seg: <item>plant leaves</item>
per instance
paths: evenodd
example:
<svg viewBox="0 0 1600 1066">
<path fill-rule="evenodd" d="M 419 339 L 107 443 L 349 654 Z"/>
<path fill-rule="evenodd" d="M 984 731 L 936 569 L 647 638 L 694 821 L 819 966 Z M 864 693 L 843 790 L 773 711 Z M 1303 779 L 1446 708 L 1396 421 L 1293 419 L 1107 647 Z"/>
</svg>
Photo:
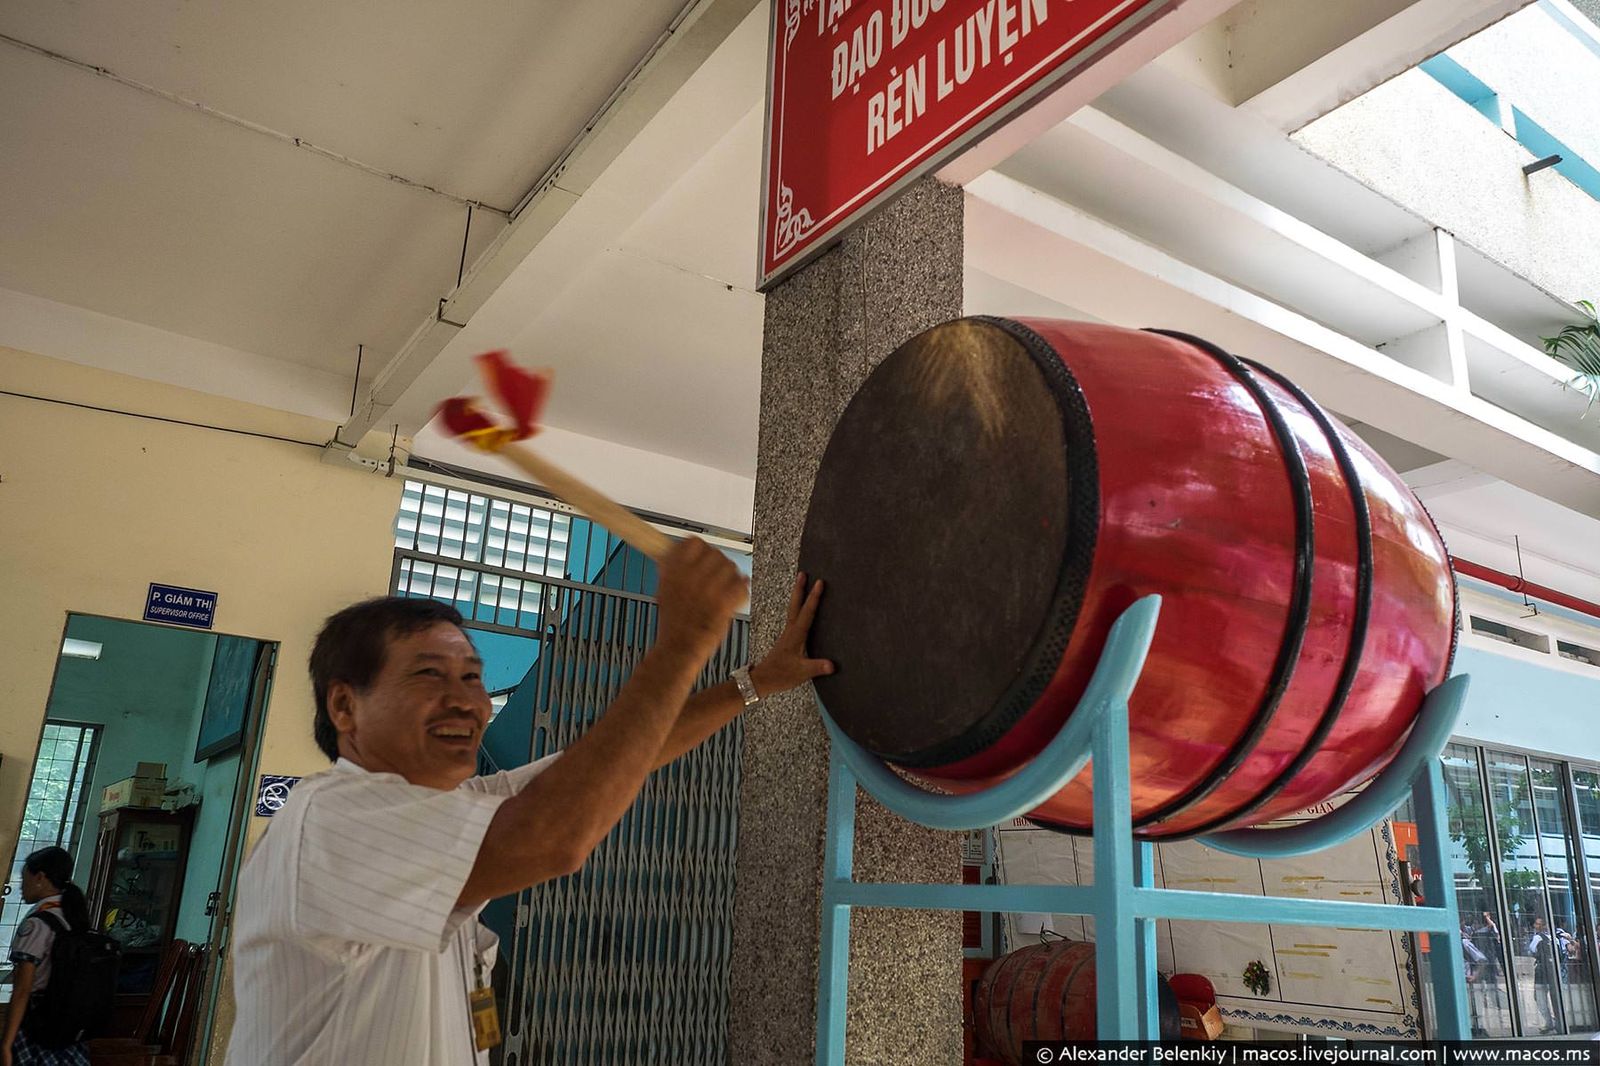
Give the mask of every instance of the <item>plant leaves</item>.
<svg viewBox="0 0 1600 1066">
<path fill-rule="evenodd" d="M 1589 323 L 1565 326 L 1556 336 L 1540 338 L 1548 355 L 1574 370 L 1577 374 L 1562 386 L 1573 389 L 1589 396 L 1582 418 L 1586 416 L 1600 398 L 1600 318 L 1592 301 L 1580 300 L 1574 303 L 1589 319 Z"/>
</svg>

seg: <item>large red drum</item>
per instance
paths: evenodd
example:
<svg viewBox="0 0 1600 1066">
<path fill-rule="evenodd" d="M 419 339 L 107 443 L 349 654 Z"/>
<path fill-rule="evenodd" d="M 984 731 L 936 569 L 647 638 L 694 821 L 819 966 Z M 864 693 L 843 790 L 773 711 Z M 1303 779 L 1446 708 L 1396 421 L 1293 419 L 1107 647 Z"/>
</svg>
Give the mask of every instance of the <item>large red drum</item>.
<svg viewBox="0 0 1600 1066">
<path fill-rule="evenodd" d="M 1447 676 L 1456 638 L 1454 581 L 1440 536 L 1415 496 L 1381 459 L 1287 380 L 1196 338 L 1072 322 L 970 318 L 939 326 L 908 341 L 874 370 L 843 414 L 821 462 L 801 544 L 801 568 L 829 585 L 812 634 L 812 653 L 836 660 L 839 672 L 816 683 L 829 715 L 859 744 L 935 785 L 966 792 L 1016 773 L 1054 737 L 1081 697 L 1114 619 L 1138 597 L 1159 592 L 1164 603 L 1148 661 L 1130 704 L 1130 766 L 1136 832 L 1148 838 L 1173 838 L 1258 824 L 1329 799 L 1375 775 L 1396 753 L 1429 691 Z M 1031 815 L 1038 823 L 1075 832 L 1091 827 L 1090 768 Z"/>
<path fill-rule="evenodd" d="M 1038 1060 L 1025 1058 L 1023 1044 L 1028 1041 L 1091 1041 L 1097 1039 L 1097 996 L 1095 946 L 1092 942 L 1058 940 L 1016 949 L 987 966 L 974 991 L 972 1018 L 979 1049 L 1013 1066 Z M 1158 1039 L 1175 1043 L 1181 1036 L 1179 1002 L 1165 978 L 1158 978 Z"/>
</svg>

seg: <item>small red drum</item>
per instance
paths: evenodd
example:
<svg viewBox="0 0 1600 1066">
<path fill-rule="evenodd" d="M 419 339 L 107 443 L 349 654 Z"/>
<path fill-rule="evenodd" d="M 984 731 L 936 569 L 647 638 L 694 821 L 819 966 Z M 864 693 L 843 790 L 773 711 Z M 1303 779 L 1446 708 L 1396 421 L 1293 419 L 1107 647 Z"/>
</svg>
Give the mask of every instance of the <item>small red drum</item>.
<svg viewBox="0 0 1600 1066">
<path fill-rule="evenodd" d="M 1090 942 L 1059 940 L 1015 950 L 994 961 L 979 978 L 973 999 L 973 1020 L 980 1052 L 987 1051 L 1010 1065 L 1035 1061 L 1024 1058 L 1024 1041 L 1091 1041 L 1097 1039 L 1097 1003 L 1095 945 Z M 1160 1039 L 1173 1042 L 1180 1038 L 1179 1002 L 1165 979 L 1158 978 Z"/>
<path fill-rule="evenodd" d="M 940 787 L 967 792 L 1014 774 L 1056 735 L 1082 695 L 1115 618 L 1140 596 L 1159 592 L 1164 602 L 1148 662 L 1130 703 L 1130 766 L 1136 832 L 1147 838 L 1173 838 L 1259 824 L 1329 799 L 1373 777 L 1395 755 L 1428 692 L 1448 675 L 1456 635 L 1454 582 L 1442 540 L 1420 503 L 1384 461 L 1283 377 L 1193 337 L 1070 322 L 973 318 L 941 325 L 906 342 L 872 373 L 842 415 L 820 465 L 801 545 L 800 568 L 828 583 L 810 647 L 840 667 L 816 687 L 833 720 L 861 746 Z M 1081 833 L 1092 825 L 1089 770 L 1031 814 L 1039 824 Z"/>
</svg>

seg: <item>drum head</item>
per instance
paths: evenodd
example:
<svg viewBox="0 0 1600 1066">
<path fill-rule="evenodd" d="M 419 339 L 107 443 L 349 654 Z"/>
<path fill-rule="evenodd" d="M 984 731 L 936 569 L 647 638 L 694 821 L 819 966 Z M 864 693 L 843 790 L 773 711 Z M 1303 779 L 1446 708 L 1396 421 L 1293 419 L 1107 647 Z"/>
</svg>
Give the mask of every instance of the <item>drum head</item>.
<svg viewBox="0 0 1600 1066">
<path fill-rule="evenodd" d="M 838 672 L 815 683 L 827 711 L 846 734 L 871 751 L 906 766 L 939 766 L 962 760 L 996 741 L 1031 706 L 1053 675 L 1074 624 L 1093 548 L 1098 503 L 1089 415 L 1070 373 L 1045 342 L 1015 322 L 965 318 L 919 334 L 883 360 L 842 414 L 821 462 L 801 543 L 800 568 L 827 586 L 809 643 L 812 654 L 835 660 Z"/>
</svg>

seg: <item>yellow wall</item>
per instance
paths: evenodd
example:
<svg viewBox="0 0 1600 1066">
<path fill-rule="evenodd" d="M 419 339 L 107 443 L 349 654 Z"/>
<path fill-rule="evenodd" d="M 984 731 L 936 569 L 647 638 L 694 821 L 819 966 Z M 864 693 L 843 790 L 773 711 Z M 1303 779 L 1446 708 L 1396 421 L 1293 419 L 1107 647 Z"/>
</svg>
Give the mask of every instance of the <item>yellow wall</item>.
<svg viewBox="0 0 1600 1066">
<path fill-rule="evenodd" d="M 281 642 L 266 725 L 260 772 L 304 774 L 328 765 L 310 736 L 312 697 L 304 663 L 321 619 L 347 603 L 386 591 L 401 480 L 325 464 L 313 447 L 0 395 L 0 719 L 0 858 L 11 855 L 67 614 L 72 611 L 139 620 L 150 581 L 217 591 L 216 631 Z M 335 427 L 327 423 L 0 347 L 0 389 L 316 442 L 328 440 Z"/>
</svg>

